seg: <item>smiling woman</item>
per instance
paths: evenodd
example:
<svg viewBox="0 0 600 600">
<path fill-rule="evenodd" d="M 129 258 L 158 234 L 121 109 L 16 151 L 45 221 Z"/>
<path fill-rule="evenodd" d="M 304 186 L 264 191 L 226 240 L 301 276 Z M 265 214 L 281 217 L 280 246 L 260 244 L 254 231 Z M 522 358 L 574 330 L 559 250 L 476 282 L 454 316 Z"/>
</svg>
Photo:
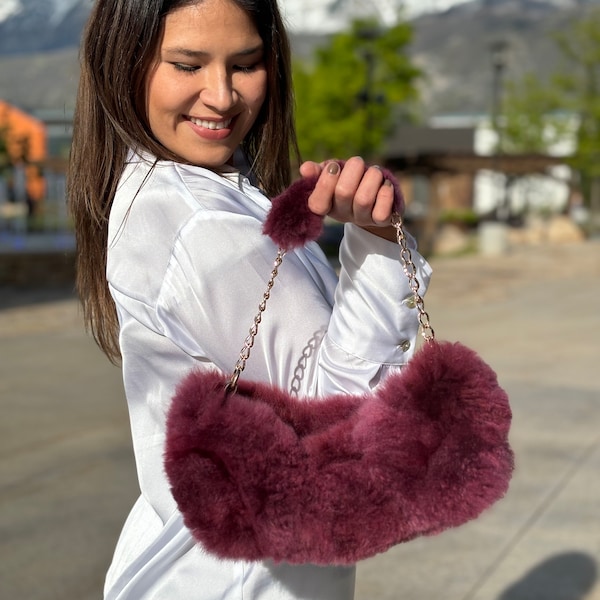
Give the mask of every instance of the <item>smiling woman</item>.
<svg viewBox="0 0 600 600">
<path fill-rule="evenodd" d="M 274 197 L 290 187 L 292 155 L 297 161 L 289 44 L 275 0 L 96 0 L 83 40 L 81 74 L 68 179 L 68 196 L 77 236 L 77 280 L 86 322 L 106 355 L 115 362 L 121 361 L 141 494 L 123 528 L 105 583 L 105 600 L 350 600 L 353 596 L 355 567 L 274 564 L 268 560 L 237 561 L 218 558 L 192 536 L 175 500 L 163 466 L 166 444 L 166 417 L 181 378 L 193 370 L 229 372 L 238 359 L 240 345 L 267 284 L 278 248 L 262 231 Z M 368 167 L 360 157 L 352 157 L 344 162 L 301 163 L 300 175 L 312 183 L 307 208 L 320 217 L 326 215 L 345 224 L 340 250 L 340 280 L 315 241 L 289 252 L 274 291 L 274 306 L 263 324 L 245 375 L 256 381 L 318 397 L 340 392 L 362 395 L 411 358 L 419 325 L 417 312 L 401 300 L 413 297 L 394 243 L 387 242 L 394 203 L 394 187 L 379 167 Z M 423 291 L 431 271 L 410 242 Z M 250 172 L 237 170 L 237 156 Z"/>
<path fill-rule="evenodd" d="M 266 95 L 267 78 L 262 40 L 247 13 L 236 5 L 222 0 L 211 0 L 195 5 L 180 8 L 166 15 L 158 62 L 149 76 L 147 90 L 147 111 L 150 127 L 157 140 L 172 152 L 191 164 L 217 168 L 230 161 L 235 150 L 246 136 L 259 114 Z"/>
</svg>

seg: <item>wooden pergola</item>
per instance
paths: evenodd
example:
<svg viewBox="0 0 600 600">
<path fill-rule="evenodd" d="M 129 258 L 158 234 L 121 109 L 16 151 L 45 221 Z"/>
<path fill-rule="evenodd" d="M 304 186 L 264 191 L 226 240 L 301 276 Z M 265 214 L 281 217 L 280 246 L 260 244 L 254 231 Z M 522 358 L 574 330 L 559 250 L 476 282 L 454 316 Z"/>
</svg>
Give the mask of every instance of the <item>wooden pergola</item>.
<svg viewBox="0 0 600 600">
<path fill-rule="evenodd" d="M 567 157 L 561 157 L 538 154 L 504 154 L 484 156 L 468 151 L 458 151 L 448 150 L 440 152 L 428 152 L 400 154 L 388 154 L 382 162 L 385 167 L 403 177 L 411 177 L 418 176 L 426 178 L 429 182 L 428 207 L 427 213 L 416 218 L 412 226 L 425 253 L 430 251 L 436 234 L 442 201 L 440 197 L 440 186 L 450 177 L 464 176 L 473 180 L 479 171 L 490 171 L 505 174 L 510 180 L 529 175 L 550 175 L 553 167 L 567 164 Z"/>
</svg>

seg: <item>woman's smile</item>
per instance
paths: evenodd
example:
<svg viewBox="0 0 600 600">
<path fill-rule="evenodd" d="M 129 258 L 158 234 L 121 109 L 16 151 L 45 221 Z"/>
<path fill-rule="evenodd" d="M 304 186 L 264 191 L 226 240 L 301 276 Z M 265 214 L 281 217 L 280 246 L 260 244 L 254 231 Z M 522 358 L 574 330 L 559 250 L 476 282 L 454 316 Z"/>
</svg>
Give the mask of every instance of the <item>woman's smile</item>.
<svg viewBox="0 0 600 600">
<path fill-rule="evenodd" d="M 197 119 L 199 118 L 189 117 L 189 123 L 195 133 L 202 138 L 209 140 L 224 140 L 231 135 L 233 129 L 231 126 L 233 119 L 219 120 Z"/>
<path fill-rule="evenodd" d="M 193 117 L 189 117 L 189 119 L 193 124 L 203 128 L 214 130 L 218 130 L 227 129 L 231 123 L 232 119 L 223 120 L 221 121 L 202 119 Z"/>
</svg>

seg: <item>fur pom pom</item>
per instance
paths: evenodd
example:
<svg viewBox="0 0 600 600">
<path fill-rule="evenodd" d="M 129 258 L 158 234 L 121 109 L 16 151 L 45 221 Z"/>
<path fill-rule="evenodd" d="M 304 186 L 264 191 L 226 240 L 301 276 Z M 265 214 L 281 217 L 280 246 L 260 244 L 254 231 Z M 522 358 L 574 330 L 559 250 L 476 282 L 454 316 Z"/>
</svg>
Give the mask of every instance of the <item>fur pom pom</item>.
<svg viewBox="0 0 600 600">
<path fill-rule="evenodd" d="M 317 182 L 317 177 L 301 178 L 295 182 L 282 193 L 272 200 L 272 206 L 263 228 L 263 233 L 269 236 L 280 247 L 286 250 L 304 246 L 307 242 L 317 240 L 322 231 L 323 217 L 312 213 L 308 207 L 308 200 Z M 383 176 L 392 183 L 394 191 L 394 210 L 402 214 L 404 210 L 404 199 L 398 181 L 388 169 L 382 169 Z M 344 165 L 346 161 L 340 161 L 340 167 Z"/>
<path fill-rule="evenodd" d="M 307 242 L 317 240 L 322 231 L 323 217 L 312 212 L 308 206 L 308 199 L 314 188 L 318 178 L 312 177 L 297 180 L 281 194 L 272 200 L 272 207 L 268 215 L 263 228 L 263 233 L 267 235 L 280 247 L 286 250 L 304 246 Z"/>
<path fill-rule="evenodd" d="M 513 456 L 507 440 L 511 417 L 507 395 L 498 384 L 495 373 L 473 351 L 460 344 L 428 342 L 401 372 L 391 375 L 374 393 L 362 396 L 339 395 L 305 401 L 269 385 L 240 381 L 238 391 L 229 395 L 223 390 L 227 378 L 215 372 L 194 372 L 181 384 L 168 415 L 165 466 L 174 496 L 191 532 L 207 549 L 224 558 L 251 560 L 269 559 L 291 563 L 350 564 L 384 551 L 396 544 L 459 525 L 473 519 L 505 494 L 513 469 Z"/>
</svg>

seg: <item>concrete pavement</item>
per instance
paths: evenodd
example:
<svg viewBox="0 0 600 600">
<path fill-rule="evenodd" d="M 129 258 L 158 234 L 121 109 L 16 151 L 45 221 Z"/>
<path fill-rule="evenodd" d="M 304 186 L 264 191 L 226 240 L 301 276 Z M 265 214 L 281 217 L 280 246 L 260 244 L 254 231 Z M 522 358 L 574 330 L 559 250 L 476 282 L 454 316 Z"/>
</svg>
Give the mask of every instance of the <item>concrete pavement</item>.
<svg viewBox="0 0 600 600">
<path fill-rule="evenodd" d="M 425 301 L 439 339 L 459 340 L 477 350 L 497 371 L 501 382 L 510 394 L 514 417 L 511 439 L 516 455 L 517 468 L 507 497 L 476 521 L 434 538 L 415 540 L 359 565 L 357 600 L 600 600 L 600 309 L 600 244 L 590 242 L 574 246 L 545 246 L 515 249 L 510 255 L 498 258 L 469 257 L 434 261 L 435 275 Z"/>
<path fill-rule="evenodd" d="M 438 338 L 462 341 L 478 351 L 496 370 L 511 399 L 515 419 L 511 437 L 518 465 L 508 496 L 475 522 L 432 538 L 414 540 L 358 565 L 356 600 L 600 600 L 600 319 L 600 242 L 589 242 L 570 246 L 518 247 L 503 257 L 468 257 L 433 260 L 434 278 L 425 302 Z M 37 296 L 0 293 L 0 394 L 0 600 L 90 600 L 100 598 L 103 576 L 124 518 L 137 493 L 126 412 L 118 369 L 110 366 L 83 331 L 75 299 L 47 297 L 43 303 L 23 305 Z"/>
<path fill-rule="evenodd" d="M 75 299 L 55 300 L 51 302 L 0 311 L 0 558 L 0 600 L 96 600 L 101 598 L 102 582 L 120 527 L 137 493 L 127 416 L 118 369 L 111 367 L 84 332 Z M 33 298 L 25 293 L 25 301 Z"/>
</svg>

